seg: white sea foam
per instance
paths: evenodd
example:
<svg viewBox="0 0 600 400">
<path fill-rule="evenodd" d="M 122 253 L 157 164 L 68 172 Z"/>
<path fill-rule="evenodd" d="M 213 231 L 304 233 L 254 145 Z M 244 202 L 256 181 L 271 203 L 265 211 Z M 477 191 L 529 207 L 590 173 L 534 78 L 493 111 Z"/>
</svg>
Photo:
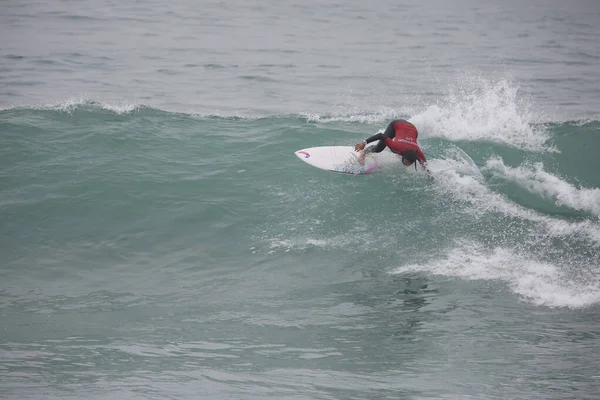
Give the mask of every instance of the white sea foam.
<svg viewBox="0 0 600 400">
<path fill-rule="evenodd" d="M 90 103 L 90 101 L 83 98 L 73 98 L 65 101 L 37 106 L 31 108 L 42 110 L 61 111 L 59 112 L 71 113 L 77 109 Z"/>
<path fill-rule="evenodd" d="M 523 166 L 515 168 L 505 166 L 501 158 L 494 158 L 487 161 L 485 168 L 497 176 L 516 183 L 530 192 L 552 200 L 559 206 L 563 206 L 578 210 L 589 212 L 596 216 L 600 216 L 600 188 L 579 188 L 555 175 L 545 171 L 541 163 L 536 163 L 529 167 Z"/>
<path fill-rule="evenodd" d="M 327 114 L 321 115 L 317 113 L 300 113 L 299 115 L 310 122 L 318 122 L 320 123 L 335 122 L 362 123 L 367 124 L 384 124 L 395 118 L 400 118 L 398 111 L 388 107 L 384 107 L 374 112 L 371 112 L 363 110 L 354 109 L 341 111 L 338 113 Z"/>
<path fill-rule="evenodd" d="M 128 103 L 113 104 L 105 103 L 97 103 L 102 109 L 114 112 L 118 114 L 126 114 L 138 111 L 142 107 L 138 104 Z"/>
<path fill-rule="evenodd" d="M 495 212 L 536 223 L 543 227 L 545 234 L 554 237 L 578 236 L 589 241 L 591 245 L 600 247 L 600 225 L 597 221 L 587 220 L 572 222 L 540 214 L 530 209 L 525 208 L 511 201 L 503 195 L 492 191 L 478 175 L 466 174 L 460 170 L 464 165 L 454 160 L 435 159 L 430 162 L 429 167 L 435 175 L 435 190 L 439 192 L 439 196 L 449 196 L 456 200 L 472 204 L 472 213 L 483 214 L 489 212 Z"/>
<path fill-rule="evenodd" d="M 480 78 L 461 79 L 457 85 L 448 89 L 448 94 L 435 104 L 427 105 L 425 110 L 409 119 L 419 128 L 424 137 L 444 137 L 450 140 L 479 141 L 490 141 L 535 151 L 551 149 L 545 145 L 549 136 L 532 111 L 533 107 L 519 96 L 519 87 L 508 80 L 504 79 L 497 82 L 493 82 Z"/>
<path fill-rule="evenodd" d="M 109 103 L 97 102 L 84 98 L 72 98 L 67 100 L 54 103 L 30 106 L 20 106 L 12 107 L 12 109 L 25 109 L 42 110 L 57 111 L 67 113 L 72 113 L 77 110 L 86 107 L 91 108 L 95 108 L 95 107 L 119 114 L 126 114 L 138 111 L 142 107 L 140 104 L 130 103 Z"/>
<path fill-rule="evenodd" d="M 408 108 L 400 109 L 381 107 L 375 110 L 354 104 L 349 104 L 334 113 L 322 115 L 317 113 L 305 113 L 299 114 L 311 122 L 340 122 L 374 124 L 381 124 L 383 129 L 390 120 L 397 118 L 407 118 L 416 125 L 420 133 L 420 138 L 433 137 L 442 137 L 454 141 L 490 141 L 534 151 L 555 150 L 546 144 L 549 136 L 541 122 L 541 117 L 534 112 L 535 107 L 521 94 L 517 85 L 508 78 L 494 81 L 471 75 L 460 77 L 449 87 L 441 89 L 443 93 L 435 103 L 426 103 L 416 107 L 410 106 L 410 119 Z"/>
<path fill-rule="evenodd" d="M 391 273 L 399 274 L 409 272 L 425 272 L 436 275 L 450 276 L 473 280 L 498 280 L 506 282 L 511 290 L 523 298 L 537 305 L 543 305 L 553 307 L 564 307 L 581 308 L 600 302 L 600 278 L 583 280 L 577 279 L 566 272 L 563 267 L 549 262 L 537 260 L 530 255 L 525 255 L 509 249 L 501 247 L 489 249 L 478 243 L 467 241 L 458 241 L 454 247 L 441 256 L 430 260 L 422 264 L 415 264 L 400 266 Z"/>
</svg>

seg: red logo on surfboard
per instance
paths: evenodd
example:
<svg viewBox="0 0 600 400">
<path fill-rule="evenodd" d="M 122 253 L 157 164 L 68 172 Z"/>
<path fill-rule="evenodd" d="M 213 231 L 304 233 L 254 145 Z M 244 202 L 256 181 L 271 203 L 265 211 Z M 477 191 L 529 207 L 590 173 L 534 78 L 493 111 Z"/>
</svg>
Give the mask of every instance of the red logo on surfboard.
<svg viewBox="0 0 600 400">
<path fill-rule="evenodd" d="M 304 157 L 305 158 L 310 158 L 310 154 L 307 152 L 303 151 L 299 151 L 298 154 L 302 154 Z"/>
</svg>

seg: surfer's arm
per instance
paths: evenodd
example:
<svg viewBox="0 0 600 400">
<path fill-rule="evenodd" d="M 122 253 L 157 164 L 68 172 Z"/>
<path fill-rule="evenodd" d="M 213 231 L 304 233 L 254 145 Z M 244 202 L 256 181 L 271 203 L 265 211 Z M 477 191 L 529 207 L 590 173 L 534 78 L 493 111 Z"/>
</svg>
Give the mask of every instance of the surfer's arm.
<svg viewBox="0 0 600 400">
<path fill-rule="evenodd" d="M 385 137 L 384 134 L 380 132 L 374 135 L 369 137 L 370 138 L 365 139 L 364 143 L 367 144 L 371 143 L 378 140 L 382 140 L 386 138 Z"/>
<path fill-rule="evenodd" d="M 419 149 L 417 151 L 417 160 L 421 165 L 424 170 L 428 173 L 430 172 L 428 168 L 427 167 L 427 160 L 423 152 Z"/>
<path fill-rule="evenodd" d="M 427 166 L 428 162 L 421 150 L 418 150 L 418 156 L 417 161 L 418 161 L 430 180 L 432 180 L 433 176 L 431 171 Z"/>
<path fill-rule="evenodd" d="M 423 152 L 418 148 L 417 151 L 417 159 L 422 166 L 425 167 L 427 163 L 427 160 Z"/>
<path fill-rule="evenodd" d="M 389 124 L 384 132 L 380 132 L 373 135 L 363 141 L 355 146 L 355 151 L 359 151 L 364 149 L 366 145 L 375 141 L 383 141 L 387 138 L 395 138 L 394 124 L 399 120 L 394 120 Z M 382 148 L 377 151 L 378 153 L 384 149 Z"/>
<path fill-rule="evenodd" d="M 355 145 L 355 151 L 360 151 L 364 149 L 366 145 L 375 141 L 385 139 L 385 137 L 383 133 L 378 133 L 374 135 Z"/>
</svg>

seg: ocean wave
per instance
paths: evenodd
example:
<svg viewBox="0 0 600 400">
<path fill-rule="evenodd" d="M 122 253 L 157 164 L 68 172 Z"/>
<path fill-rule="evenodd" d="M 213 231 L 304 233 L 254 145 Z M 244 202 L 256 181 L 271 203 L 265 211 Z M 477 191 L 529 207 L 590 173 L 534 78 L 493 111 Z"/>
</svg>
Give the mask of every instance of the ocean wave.
<svg viewBox="0 0 600 400">
<path fill-rule="evenodd" d="M 0 111 L 54 111 L 68 113 L 73 113 L 80 110 L 91 111 L 99 110 L 112 112 L 119 115 L 138 114 L 146 111 L 172 114 L 199 119 L 247 120 L 274 119 L 297 119 L 310 123 L 342 123 L 376 125 L 378 130 L 383 130 L 389 121 L 398 118 L 404 118 L 415 124 L 419 130 L 421 139 L 437 137 L 453 141 L 489 141 L 534 151 L 545 150 L 554 150 L 548 143 L 552 129 L 565 125 L 595 129 L 600 129 L 600 121 L 588 119 L 575 121 L 542 122 L 531 114 L 517 108 L 519 101 L 515 99 L 517 89 L 506 82 L 491 84 L 484 81 L 483 86 L 479 91 L 471 92 L 463 91 L 461 95 L 455 94 L 449 97 L 448 101 L 441 101 L 437 104 L 424 105 L 424 109 L 411 115 L 405 110 L 388 107 L 381 107 L 375 110 L 367 110 L 356 106 L 340 107 L 338 112 L 301 111 L 297 113 L 285 114 L 247 114 L 236 112 L 199 112 L 192 110 L 174 110 L 157 107 L 153 105 L 127 101 L 107 102 L 78 97 L 51 103 L 24 105 L 10 105 L 0 106 Z"/>
<path fill-rule="evenodd" d="M 165 114 L 171 114 L 176 116 L 189 117 L 196 119 L 219 120 L 254 120 L 272 118 L 288 118 L 299 119 L 298 115 L 271 115 L 267 114 L 263 115 L 256 115 L 230 114 L 214 112 L 205 113 L 190 111 L 180 111 L 160 108 L 152 105 L 128 102 L 103 102 L 82 98 L 73 98 L 68 100 L 51 103 L 24 105 L 11 105 L 0 107 L 0 111 L 52 111 L 70 114 L 80 111 L 86 111 L 90 112 L 99 111 L 108 111 L 119 115 L 156 113 Z"/>
<path fill-rule="evenodd" d="M 480 78 L 462 82 L 451 88 L 446 96 L 435 104 L 427 105 L 424 110 L 410 119 L 420 130 L 425 137 L 443 137 L 453 141 L 490 141 L 533 151 L 552 150 L 547 144 L 550 135 L 542 118 L 536 115 L 533 106 L 519 96 L 519 88 L 509 80 L 505 79 L 495 82 L 491 82 Z"/>
<path fill-rule="evenodd" d="M 500 158 L 494 158 L 486 161 L 486 169 L 492 172 L 495 176 L 503 178 L 515 183 L 530 192 L 552 200 L 559 206 L 564 206 L 575 210 L 586 211 L 596 216 L 600 216 L 600 188 L 579 188 L 555 175 L 545 171 L 542 163 L 536 163 L 529 167 L 525 166 L 514 168 L 506 166 Z"/>
<path fill-rule="evenodd" d="M 564 265 L 553 262 L 537 259 L 534 255 L 521 253 L 513 249 L 502 247 L 497 247 L 490 249 L 480 243 L 465 240 L 456 242 L 454 246 L 440 256 L 431 259 L 423 263 L 399 266 L 392 271 L 393 274 L 424 271 L 436 275 L 450 276 L 473 280 L 496 280 L 506 282 L 511 290 L 526 300 L 540 306 L 578 308 L 586 307 L 600 302 L 600 279 L 589 274 L 582 274 L 581 270 L 576 273 L 571 273 Z M 593 270 L 593 265 L 582 266 L 582 269 Z"/>
<path fill-rule="evenodd" d="M 95 101 L 83 98 L 74 98 L 59 102 L 38 105 L 12 106 L 4 108 L 3 111 L 25 110 L 46 111 L 55 111 L 67 113 L 72 113 L 78 110 L 85 110 L 92 111 L 96 109 L 99 109 L 113 112 L 117 114 L 128 114 L 140 111 L 142 109 L 154 109 L 153 107 L 134 103 L 118 103 L 114 104 Z"/>
<path fill-rule="evenodd" d="M 426 102 L 412 110 L 382 107 L 373 111 L 354 104 L 338 106 L 340 111 L 333 113 L 313 113 L 307 112 L 299 114 L 308 121 L 321 123 L 336 122 L 372 124 L 380 124 L 382 129 L 391 119 L 404 118 L 416 125 L 422 139 L 435 137 L 444 138 L 451 141 L 484 141 L 498 143 L 531 151 L 556 151 L 548 142 L 551 136 L 547 126 L 554 124 L 548 122 L 546 117 L 537 112 L 536 108 L 520 91 L 520 87 L 508 78 L 492 81 L 479 77 L 459 77 L 457 82 L 447 88 L 435 103 Z"/>
<path fill-rule="evenodd" d="M 455 161 L 438 159 L 431 162 L 429 167 L 436 177 L 435 190 L 442 196 L 449 196 L 458 201 L 472 205 L 472 212 L 476 214 L 499 213 L 508 217 L 531 222 L 537 224 L 540 236 L 553 238 L 574 239 L 580 239 L 585 241 L 590 245 L 596 248 L 600 247 L 600 225 L 595 221 L 590 220 L 576 221 L 569 221 L 541 214 L 535 210 L 524 207 L 509 200 L 504 194 L 495 192 L 477 175 L 463 174 L 455 164 Z M 594 191 L 592 196 L 596 196 Z"/>
<path fill-rule="evenodd" d="M 362 111 L 358 110 L 347 112 L 341 112 L 337 114 L 329 113 L 322 113 L 324 114 L 304 112 L 298 114 L 300 117 L 306 119 L 307 122 L 327 123 L 334 122 L 360 123 L 365 124 L 383 124 L 397 118 L 408 118 L 405 116 L 401 116 L 396 109 L 386 107 L 374 112 Z"/>
</svg>

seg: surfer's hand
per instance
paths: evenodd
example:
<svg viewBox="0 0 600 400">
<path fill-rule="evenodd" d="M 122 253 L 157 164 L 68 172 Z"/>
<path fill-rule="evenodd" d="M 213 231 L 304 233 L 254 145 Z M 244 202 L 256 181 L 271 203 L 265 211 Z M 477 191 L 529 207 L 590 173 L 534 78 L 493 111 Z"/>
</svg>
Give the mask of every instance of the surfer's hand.
<svg viewBox="0 0 600 400">
<path fill-rule="evenodd" d="M 365 147 L 365 143 L 363 142 L 356 144 L 354 149 L 356 150 L 354 151 L 360 151 L 364 149 Z"/>
<path fill-rule="evenodd" d="M 427 177 L 430 183 L 434 181 L 433 173 L 432 175 L 431 169 L 430 171 L 427 167 L 424 167 L 425 172 Z"/>
</svg>

